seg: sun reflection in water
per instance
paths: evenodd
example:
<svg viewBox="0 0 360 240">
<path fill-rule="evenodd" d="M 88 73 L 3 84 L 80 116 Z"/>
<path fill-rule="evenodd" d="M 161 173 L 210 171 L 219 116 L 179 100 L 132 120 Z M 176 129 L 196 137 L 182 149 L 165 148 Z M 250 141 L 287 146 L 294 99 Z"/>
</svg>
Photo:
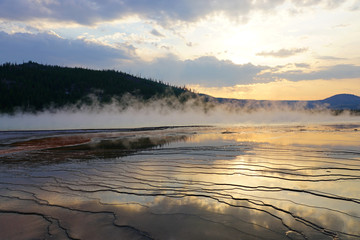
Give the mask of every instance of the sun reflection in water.
<svg viewBox="0 0 360 240">
<path fill-rule="evenodd" d="M 0 238 L 44 238 L 95 239 L 99 238 L 148 239 L 203 239 L 358 239 L 360 234 L 360 137 L 354 126 L 315 126 L 227 127 L 164 129 L 131 133 L 77 134 L 76 139 L 88 139 L 88 141 L 74 145 L 50 148 L 39 148 L 35 143 L 27 140 L 36 150 L 19 151 L 1 155 L 0 208 L 0 228 Z M 17 233 L 17 226 L 9 227 L 5 223 L 10 221 L 25 224 L 26 234 Z M 10 150 L 21 145 L 21 138 L 17 144 L 4 146 Z M 62 136 L 66 143 L 72 143 L 71 139 Z M 36 143 L 46 142 L 45 138 Z"/>
</svg>

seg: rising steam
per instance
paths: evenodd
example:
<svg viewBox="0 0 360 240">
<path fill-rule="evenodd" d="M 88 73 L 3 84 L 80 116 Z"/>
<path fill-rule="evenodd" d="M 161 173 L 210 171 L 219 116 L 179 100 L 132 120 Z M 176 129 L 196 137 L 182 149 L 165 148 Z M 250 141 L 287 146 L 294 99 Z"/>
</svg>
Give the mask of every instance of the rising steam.
<svg viewBox="0 0 360 240">
<path fill-rule="evenodd" d="M 164 126 L 238 124 L 236 125 L 253 124 L 291 124 L 349 122 L 359 121 L 359 116 L 352 116 L 348 111 L 336 116 L 324 106 L 320 106 L 310 109 L 306 107 L 306 103 L 302 102 L 295 103 L 290 105 L 279 102 L 267 101 L 262 102 L 256 101 L 247 101 L 241 104 L 235 101 L 220 102 L 214 98 L 206 96 L 191 96 L 183 95 L 179 97 L 171 96 L 164 98 L 154 98 L 147 100 L 140 99 L 130 95 L 125 95 L 120 99 L 113 98 L 109 104 L 101 104 L 95 96 L 90 94 L 91 104 L 78 103 L 60 108 L 50 107 L 43 111 L 35 113 L 22 112 L 19 110 L 14 114 L 4 114 L 0 115 L 0 130 L 26 130 L 49 129 L 95 129 L 147 127 Z"/>
</svg>

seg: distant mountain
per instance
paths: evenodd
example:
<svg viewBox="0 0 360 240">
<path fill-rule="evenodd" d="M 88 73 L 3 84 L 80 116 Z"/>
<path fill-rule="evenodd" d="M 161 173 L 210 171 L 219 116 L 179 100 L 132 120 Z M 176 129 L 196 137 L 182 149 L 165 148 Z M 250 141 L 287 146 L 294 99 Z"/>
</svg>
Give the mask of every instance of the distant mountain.
<svg viewBox="0 0 360 240">
<path fill-rule="evenodd" d="M 317 103 L 327 105 L 328 108 L 333 109 L 351 109 L 356 110 L 360 109 L 360 97 L 355 95 L 349 94 L 338 94 L 325 99 L 324 100 L 316 101 L 314 102 Z"/>
<path fill-rule="evenodd" d="M 237 107 L 244 107 L 253 109 L 266 108 L 277 108 L 300 109 L 298 108 L 307 109 L 313 109 L 317 108 L 335 110 L 353 110 L 360 111 L 360 97 L 355 95 L 349 94 L 338 94 L 322 100 L 302 101 L 298 101 L 294 100 L 290 101 L 282 100 L 284 101 L 258 100 L 235 99 L 223 98 L 215 98 L 215 102 L 216 101 L 222 104 L 229 104 L 233 105 Z"/>
</svg>

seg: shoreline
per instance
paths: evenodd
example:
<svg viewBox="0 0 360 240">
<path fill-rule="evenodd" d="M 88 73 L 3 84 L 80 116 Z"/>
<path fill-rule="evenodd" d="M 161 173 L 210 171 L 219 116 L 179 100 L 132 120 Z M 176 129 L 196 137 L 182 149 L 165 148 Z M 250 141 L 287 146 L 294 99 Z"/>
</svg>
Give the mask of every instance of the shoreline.
<svg viewBox="0 0 360 240">
<path fill-rule="evenodd" d="M 139 132 L 147 133 L 156 131 L 185 128 L 197 128 L 212 127 L 210 126 L 191 126 L 173 126 L 151 127 L 132 128 L 106 129 L 91 129 L 57 130 L 41 130 L 33 131 L 35 130 L 21 131 L 0 131 L 0 153 L 0 157 L 9 154 L 32 151 L 70 147 L 87 144 L 94 142 L 111 139 L 119 139 L 126 138 L 130 136 L 137 136 L 133 134 Z M 2 133 L 6 133 L 3 136 Z"/>
<path fill-rule="evenodd" d="M 186 128 L 208 127 L 214 127 L 214 125 L 204 124 L 205 125 L 200 125 L 196 124 L 198 125 L 170 125 L 166 126 L 144 127 L 140 127 L 118 128 L 80 128 L 58 129 L 44 129 L 14 130 L 0 130 L 0 134 L 3 133 L 23 133 L 21 132 L 28 133 L 34 132 L 38 133 L 42 132 L 47 133 L 45 132 L 58 133 L 56 132 L 63 133 L 67 133 L 71 134 L 76 133 L 87 133 L 108 132 L 129 132 L 144 131 L 163 130 L 167 129 Z"/>
</svg>

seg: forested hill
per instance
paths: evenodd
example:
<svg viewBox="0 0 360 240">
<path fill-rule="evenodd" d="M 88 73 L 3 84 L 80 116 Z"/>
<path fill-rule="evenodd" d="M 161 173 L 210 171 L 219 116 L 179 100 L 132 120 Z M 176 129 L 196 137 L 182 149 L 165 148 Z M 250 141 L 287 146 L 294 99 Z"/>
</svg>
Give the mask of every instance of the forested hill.
<svg viewBox="0 0 360 240">
<path fill-rule="evenodd" d="M 114 99 L 120 99 L 126 92 L 141 99 L 145 100 L 156 97 L 162 97 L 171 95 L 182 96 L 189 91 L 184 87 L 177 87 L 157 81 L 133 76 L 129 74 L 112 70 L 92 70 L 80 68 L 74 68 L 44 65 L 32 62 L 20 64 L 14 64 L 6 63 L 0 66 L 0 112 L 5 113 L 11 113 L 16 110 L 35 112 L 43 110 L 50 107 L 59 108 L 68 105 L 72 105 L 91 104 L 93 99 L 90 97 L 94 95 L 101 105 L 109 103 Z"/>
<path fill-rule="evenodd" d="M 264 109 L 268 110 L 282 108 L 286 110 L 299 110 L 299 105 L 302 110 L 327 109 L 337 111 L 346 109 L 360 113 L 360 97 L 347 94 L 340 94 L 323 100 L 313 101 L 275 101 L 217 98 L 202 94 L 196 94 L 183 87 L 172 86 L 159 81 L 137 77 L 129 74 L 113 70 L 92 70 L 86 69 L 44 65 L 32 62 L 20 64 L 14 64 L 6 63 L 0 66 L 0 113 L 6 113 L 11 114 L 19 111 L 35 113 L 46 110 L 54 110 L 68 107 L 72 110 L 80 109 L 84 105 L 100 107 L 113 103 L 121 110 L 131 107 L 144 106 L 148 103 L 153 103 L 173 109 L 177 108 L 182 109 L 189 107 L 206 112 L 219 106 L 232 111 L 254 111 Z M 150 101 L 162 99 L 166 101 Z"/>
</svg>

